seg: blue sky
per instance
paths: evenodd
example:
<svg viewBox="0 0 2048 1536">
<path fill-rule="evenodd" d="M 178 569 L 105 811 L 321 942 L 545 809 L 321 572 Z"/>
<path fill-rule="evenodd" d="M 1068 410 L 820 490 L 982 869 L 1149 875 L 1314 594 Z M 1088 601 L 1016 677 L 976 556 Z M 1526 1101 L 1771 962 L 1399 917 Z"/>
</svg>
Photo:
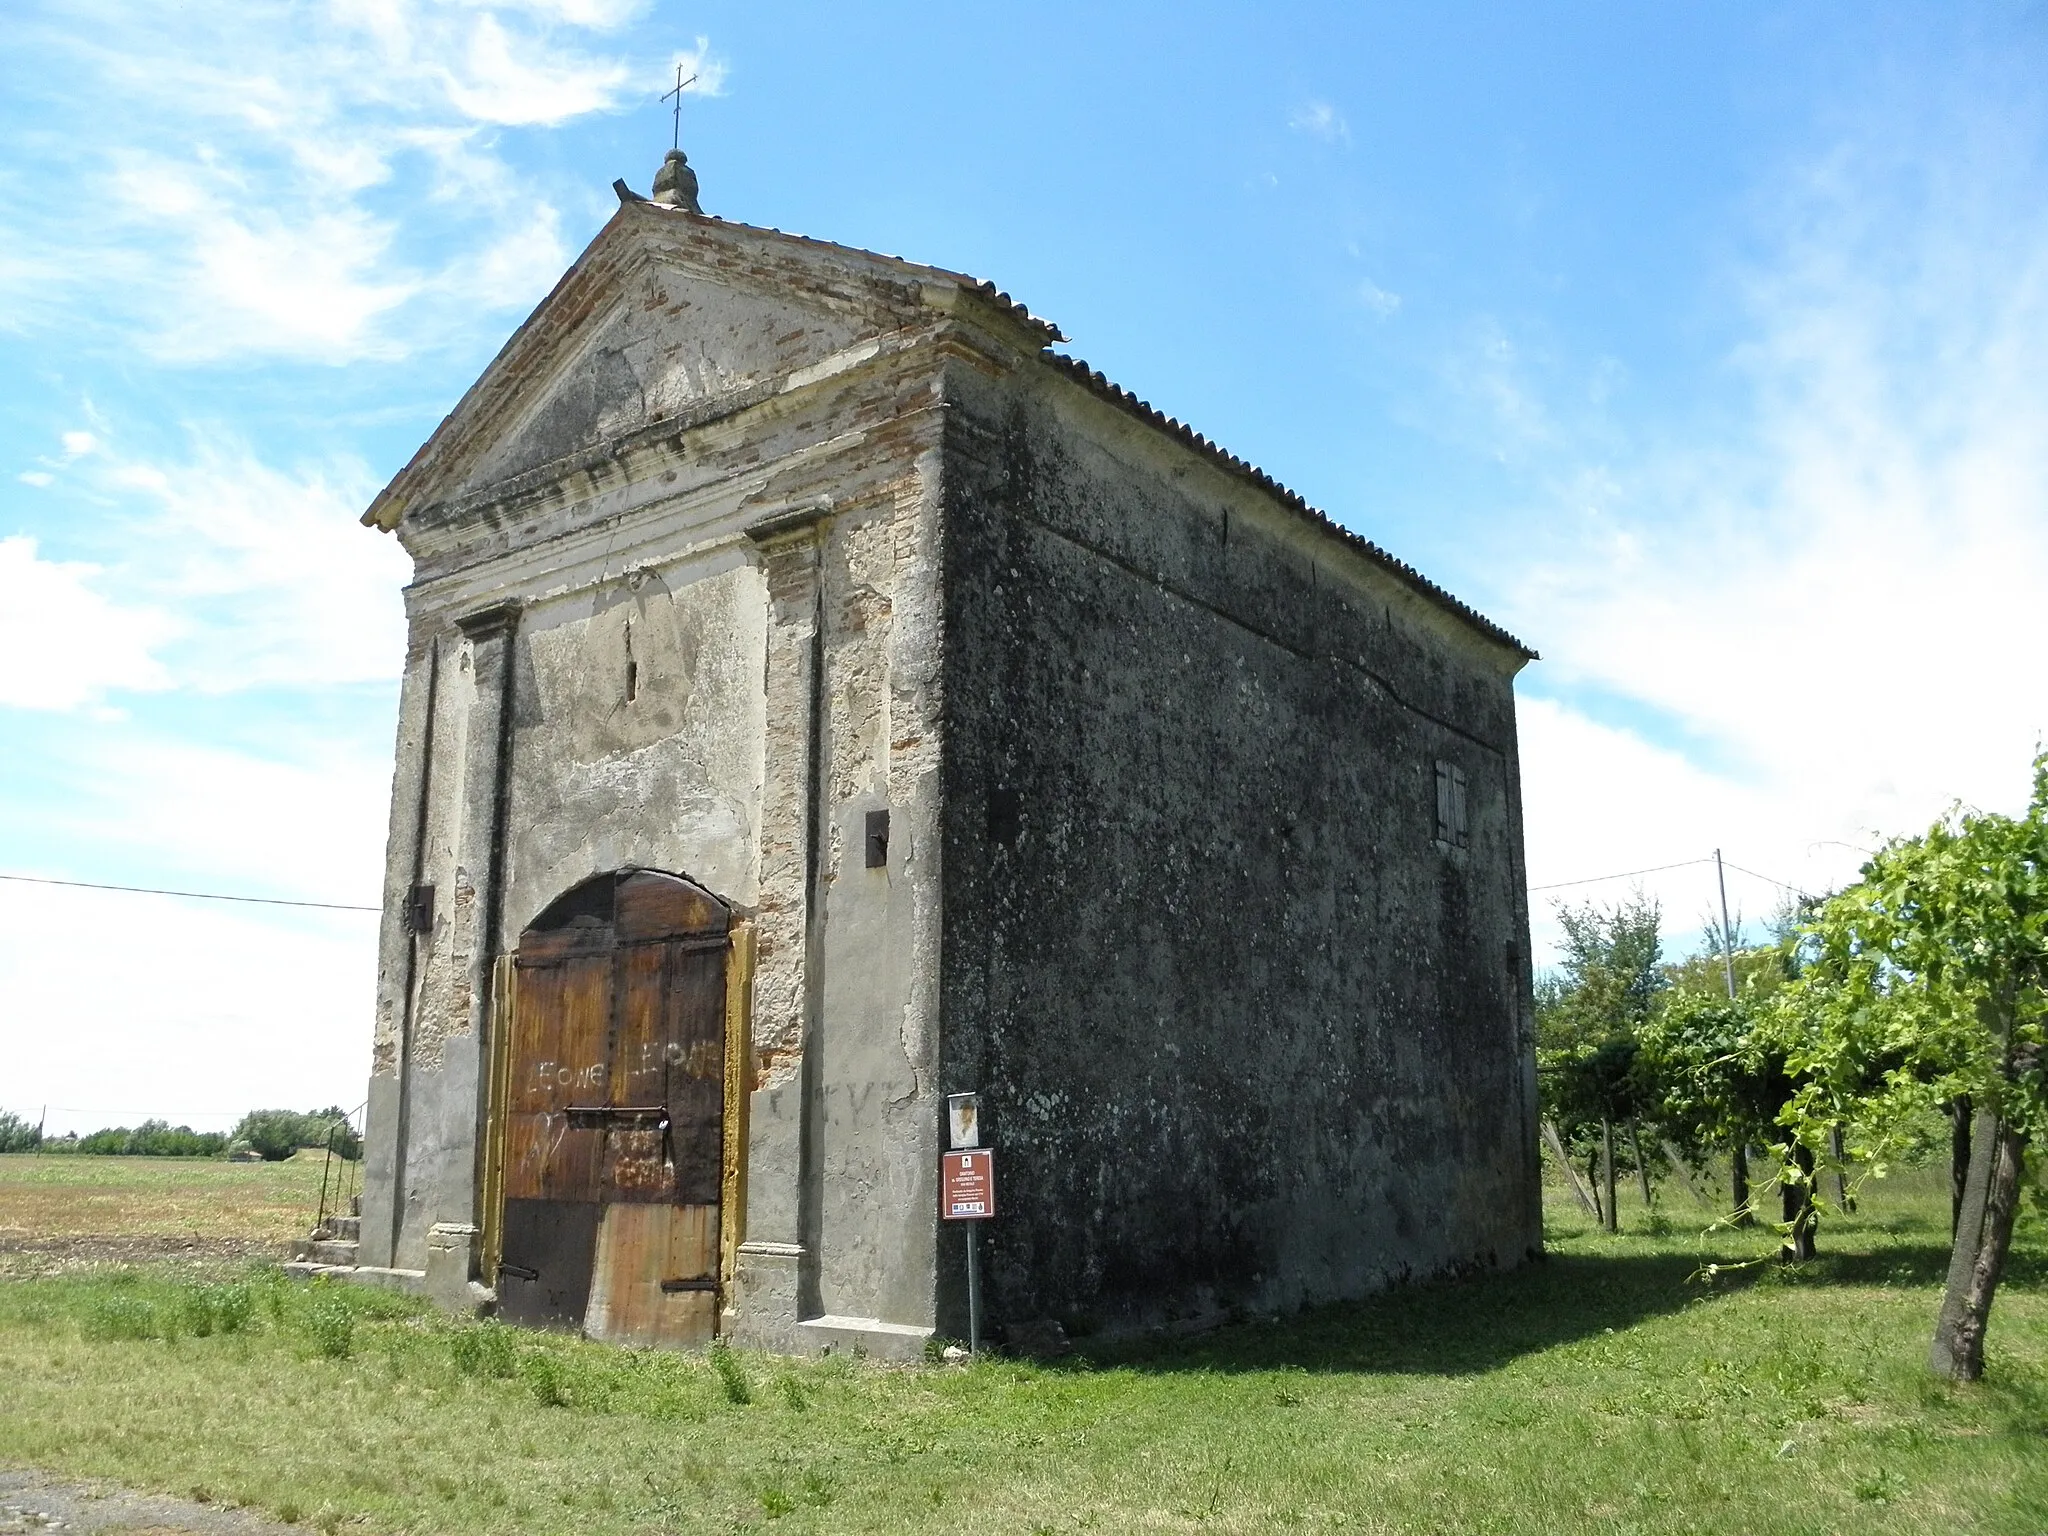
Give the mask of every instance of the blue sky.
<svg viewBox="0 0 2048 1536">
<path fill-rule="evenodd" d="M 645 189 L 669 136 L 660 94 L 680 57 L 701 76 L 683 125 L 708 210 L 987 276 L 1070 333 L 1074 353 L 1269 471 L 1509 626 L 1545 653 L 1520 686 L 1532 883 L 1729 854 L 1741 867 L 1812 888 L 1844 879 L 1876 836 L 1920 827 L 1951 800 L 2015 807 L 2048 712 L 2037 616 L 2048 581 L 2048 15 L 2042 4 L 990 6 L 637 4 L 630 0 L 351 0 L 287 5 L 201 0 L 172 8 L 16 1 L 0 82 L 0 872 L 373 903 L 381 864 L 405 558 L 354 520 L 608 215 L 615 175 Z M 0 1105 L 86 1126 L 157 1112 L 210 1125 L 258 1101 L 355 1103 L 367 1070 L 374 919 L 0 884 Z M 1644 879 L 1686 945 L 1712 898 L 1711 870 L 1697 864 Z M 1739 872 L 1729 894 L 1752 921 L 1770 912 L 1776 887 Z M 1621 895 L 1615 884 L 1539 892 L 1538 899 Z"/>
</svg>

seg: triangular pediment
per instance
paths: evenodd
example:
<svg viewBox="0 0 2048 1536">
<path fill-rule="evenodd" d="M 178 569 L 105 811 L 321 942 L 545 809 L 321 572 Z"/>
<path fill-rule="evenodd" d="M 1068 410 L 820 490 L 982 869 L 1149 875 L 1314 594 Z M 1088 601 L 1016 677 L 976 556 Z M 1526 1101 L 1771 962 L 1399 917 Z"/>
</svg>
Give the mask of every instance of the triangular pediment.
<svg viewBox="0 0 2048 1536">
<path fill-rule="evenodd" d="M 638 203 L 623 206 L 408 465 L 375 501 L 363 521 L 390 529 L 419 510 L 466 503 L 670 419 L 697 418 L 718 402 L 744 403 L 752 391 L 843 357 L 864 343 L 938 320 L 930 290 L 973 286 L 970 279 L 891 258 Z"/>
</svg>

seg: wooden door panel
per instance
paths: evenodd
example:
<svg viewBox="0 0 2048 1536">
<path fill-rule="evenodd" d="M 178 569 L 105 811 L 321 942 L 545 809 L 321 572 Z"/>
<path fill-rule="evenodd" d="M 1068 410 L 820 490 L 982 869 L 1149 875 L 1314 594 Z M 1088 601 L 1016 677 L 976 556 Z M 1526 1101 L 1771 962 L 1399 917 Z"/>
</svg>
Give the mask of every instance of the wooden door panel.
<svg viewBox="0 0 2048 1536">
<path fill-rule="evenodd" d="M 584 1322 L 592 1283 L 592 1260 L 601 1208 L 592 1202 L 508 1198 L 505 1208 L 504 1251 L 497 1280 L 500 1313 L 506 1320 L 534 1327 L 575 1328 Z"/>
<path fill-rule="evenodd" d="M 724 934 L 730 920 L 723 906 L 705 892 L 683 880 L 651 871 L 640 871 L 618 882 L 614 895 L 614 926 L 620 942 L 698 934 Z"/>
<path fill-rule="evenodd" d="M 572 1106 L 604 1101 L 610 1074 L 607 1047 L 612 971 L 610 955 L 586 955 L 553 963 L 522 967 L 513 1024 L 510 1103 L 506 1121 L 506 1197 L 544 1199 L 595 1199 L 602 1144 L 601 1131 L 573 1124 L 565 1112 Z"/>
<path fill-rule="evenodd" d="M 559 1110 L 507 1116 L 505 1185 L 508 1198 L 596 1200 L 599 1191 L 604 1138 L 600 1130 L 572 1125 L 567 1115 Z"/>
<path fill-rule="evenodd" d="M 555 1327 L 579 1319 L 591 1336 L 631 1343 L 677 1345 L 707 1340 L 716 1330 L 725 1053 L 727 913 L 720 903 L 684 880 L 645 871 L 589 883 L 561 897 L 521 938 L 506 1093 L 501 1293 L 507 1318 Z"/>
<path fill-rule="evenodd" d="M 716 1205 L 720 1197 L 720 1180 L 723 1152 L 722 1123 L 723 1078 L 713 1080 L 679 1079 L 670 1087 L 670 1150 L 674 1165 L 674 1200 L 685 1205 Z"/>
<path fill-rule="evenodd" d="M 724 1100 L 725 951 L 675 946 L 672 951 L 666 1007 L 667 1051 L 670 1063 L 665 1100 L 670 1114 L 670 1148 L 675 1166 L 675 1199 L 685 1206 L 715 1206 L 719 1202 Z"/>
<path fill-rule="evenodd" d="M 590 1337 L 645 1347 L 677 1347 L 708 1341 L 716 1329 L 717 1208 L 666 1204 L 615 1204 L 607 1206 L 596 1239 L 596 1256 L 584 1329 Z"/>
<path fill-rule="evenodd" d="M 666 1131 L 658 1127 L 613 1127 L 607 1134 L 600 1178 L 600 1197 L 604 1202 L 649 1203 L 673 1202 L 676 1193 Z"/>
<path fill-rule="evenodd" d="M 664 1007 L 670 947 L 659 942 L 625 946 L 618 952 L 618 1032 L 613 1045 L 610 1103 L 621 1106 L 654 1106 L 663 1104 L 668 1068 L 668 1030 Z"/>
</svg>

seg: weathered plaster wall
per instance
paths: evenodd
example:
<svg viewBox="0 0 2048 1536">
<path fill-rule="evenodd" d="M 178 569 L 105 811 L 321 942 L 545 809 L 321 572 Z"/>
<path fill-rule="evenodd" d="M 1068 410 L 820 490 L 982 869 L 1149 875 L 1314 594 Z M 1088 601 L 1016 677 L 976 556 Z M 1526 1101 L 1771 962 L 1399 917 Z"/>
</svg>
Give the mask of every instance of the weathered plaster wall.
<svg viewBox="0 0 2048 1536">
<path fill-rule="evenodd" d="M 820 852 L 826 925 L 821 944 L 822 992 L 813 1114 L 821 1154 L 814 1172 L 818 1282 L 813 1315 L 933 1325 L 939 909 L 940 582 L 935 451 L 889 495 L 859 516 L 836 518 L 825 560 L 825 831 Z M 872 810 L 889 813 L 887 865 L 870 869 L 865 862 L 865 819 Z"/>
<path fill-rule="evenodd" d="M 415 877 L 438 887 L 436 930 L 418 938 L 387 916 L 373 1082 L 364 1261 L 421 1267 L 432 1222 L 476 1220 L 484 971 L 550 900 L 595 872 L 634 864 L 686 874 L 730 901 L 758 936 L 747 1208 L 734 1332 L 755 1343 L 802 1347 L 799 1320 L 821 1314 L 930 1326 L 936 990 L 929 982 L 937 932 L 937 619 L 935 359 L 900 349 L 820 367 L 792 388 L 772 380 L 734 414 L 644 431 L 554 481 L 508 461 L 501 495 L 461 480 L 458 502 L 420 507 L 402 528 L 420 575 L 408 596 L 418 643 L 402 710 L 386 906 L 395 915 Z M 504 823 L 497 931 L 486 934 L 488 817 L 474 799 L 497 762 L 471 725 L 502 688 Z M 872 808 L 892 815 L 887 867 L 865 868 L 862 822 Z M 502 643 L 471 640 L 459 621 L 508 602 L 515 611 Z M 786 306 L 775 336 L 836 344 L 840 332 Z M 491 684 L 472 674 L 479 643 L 503 647 L 486 655 Z"/>
<path fill-rule="evenodd" d="M 1204 460 L 1045 369 L 995 382 L 956 368 L 948 440 L 947 763 L 944 1088 L 981 1090 L 998 1161 L 998 1209 L 984 1246 L 991 1314 L 1012 1320 L 1074 1312 L 1118 1325 L 1231 1308 L 1289 1306 L 1466 1265 L 1519 1263 L 1539 1242 L 1512 671 L 1521 662 Z M 1470 848 L 1435 845 L 1435 763 L 1462 766 L 1470 782 Z M 960 1328 L 957 1236 L 942 1256 L 943 1319 Z"/>
<path fill-rule="evenodd" d="M 536 600 L 523 609 L 517 642 L 508 803 L 509 853 L 503 929 L 509 943 L 553 899 L 594 874 L 631 866 L 683 873 L 744 912 L 756 905 L 759 799 L 764 733 L 765 596 L 760 571 L 742 549 L 726 544 L 668 564 L 645 564 L 623 579 Z"/>
</svg>

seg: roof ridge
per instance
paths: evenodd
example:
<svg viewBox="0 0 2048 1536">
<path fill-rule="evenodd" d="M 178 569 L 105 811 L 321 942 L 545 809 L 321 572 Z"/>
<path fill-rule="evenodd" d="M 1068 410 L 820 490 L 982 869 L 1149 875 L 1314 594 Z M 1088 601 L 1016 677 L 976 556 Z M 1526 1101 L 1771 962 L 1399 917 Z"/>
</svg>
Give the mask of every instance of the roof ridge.
<svg viewBox="0 0 2048 1536">
<path fill-rule="evenodd" d="M 1036 314 L 990 280 L 896 255 L 765 226 L 674 210 L 660 210 L 879 260 L 959 284 L 1050 340 L 1037 356 L 1083 384 L 1093 392 L 1181 440 L 1240 478 L 1246 479 L 1426 596 L 1530 660 L 1541 659 L 1534 649 L 1404 561 L 1345 526 L 1268 473 L 1123 388 L 1081 359 L 1051 350 L 1051 344 L 1071 341 L 1056 324 Z"/>
<path fill-rule="evenodd" d="M 1541 659 L 1534 649 L 1398 557 L 1342 524 L 1264 470 L 1224 448 L 1179 419 L 1171 417 L 1119 385 L 1081 359 L 1046 348 L 1038 357 L 1096 394 L 1188 445 L 1236 476 L 1248 481 L 1434 601 L 1530 660 Z"/>
<path fill-rule="evenodd" d="M 957 285 L 1045 341 L 1034 356 L 1111 403 L 1195 449 L 1220 467 L 1275 497 L 1288 508 L 1392 574 L 1427 599 L 1455 614 L 1489 637 L 1534 661 L 1538 652 L 1402 560 L 1342 524 L 1271 475 L 1123 388 L 1081 359 L 1051 349 L 1070 340 L 1056 324 L 1036 314 L 991 281 L 951 269 L 845 243 L 661 205 L 622 193 L 621 215 L 633 210 L 780 239 L 880 262 Z M 507 355 L 538 316 L 567 286 L 620 215 L 614 215 L 510 338 L 471 388 L 472 392 Z M 379 514 L 394 487 L 422 464 L 427 451 L 471 396 L 467 390 L 435 430 L 377 496 L 362 517 L 363 523 L 386 527 Z"/>
</svg>

